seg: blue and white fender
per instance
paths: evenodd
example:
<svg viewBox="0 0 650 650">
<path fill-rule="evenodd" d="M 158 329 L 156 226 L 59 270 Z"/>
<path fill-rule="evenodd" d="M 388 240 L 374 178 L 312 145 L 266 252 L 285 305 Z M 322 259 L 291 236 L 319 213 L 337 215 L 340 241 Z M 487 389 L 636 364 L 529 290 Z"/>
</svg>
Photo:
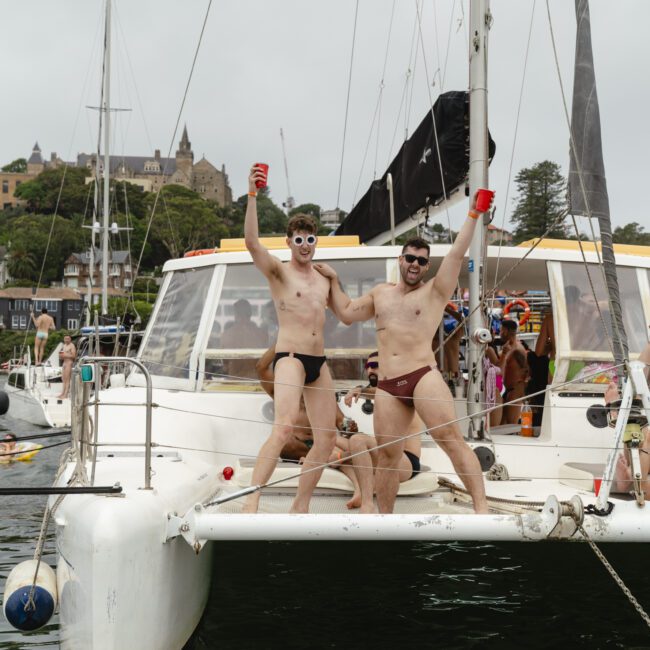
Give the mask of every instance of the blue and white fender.
<svg viewBox="0 0 650 650">
<path fill-rule="evenodd" d="M 49 622 L 57 607 L 57 596 L 56 577 L 52 568 L 47 564 L 41 561 L 35 583 L 32 603 L 28 602 L 34 581 L 34 577 L 37 567 L 37 560 L 32 559 L 22 562 L 14 567 L 10 573 L 5 584 L 3 603 L 4 614 L 8 622 L 17 629 L 23 631 L 31 631 L 41 628 Z"/>
</svg>

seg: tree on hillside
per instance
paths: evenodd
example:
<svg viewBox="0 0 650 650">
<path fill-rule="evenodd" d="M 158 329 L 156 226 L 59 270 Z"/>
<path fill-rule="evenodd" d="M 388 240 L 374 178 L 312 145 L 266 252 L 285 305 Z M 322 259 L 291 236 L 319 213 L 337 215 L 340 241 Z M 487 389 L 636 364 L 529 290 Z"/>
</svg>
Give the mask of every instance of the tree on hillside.
<svg viewBox="0 0 650 650">
<path fill-rule="evenodd" d="M 151 226 L 151 238 L 161 243 L 172 258 L 180 257 L 189 250 L 215 247 L 220 239 L 228 236 L 228 229 L 219 217 L 214 203 L 204 200 L 195 192 L 179 185 L 168 185 L 162 189 Z M 151 194 L 146 198 L 152 209 L 155 195 Z"/>
<path fill-rule="evenodd" d="M 19 244 L 12 246 L 9 256 L 8 263 L 8 271 L 10 276 L 17 280 L 32 280 L 37 272 L 36 265 L 36 261 L 33 254 Z"/>
<path fill-rule="evenodd" d="M 43 270 L 42 284 L 46 284 L 62 278 L 64 262 L 72 252 L 80 250 L 85 246 L 84 237 L 85 233 L 78 222 L 57 216 L 52 224 L 52 216 L 26 214 L 10 221 L 8 225 L 8 237 L 11 242 L 10 254 L 13 259 L 20 250 L 20 273 L 12 276 L 17 278 L 37 281 L 42 264 Z M 34 261 L 33 267 L 28 263 L 30 258 Z"/>
<path fill-rule="evenodd" d="M 258 192 L 257 201 L 257 210 L 260 236 L 284 235 L 286 233 L 287 215 L 270 199 L 268 188 L 264 188 Z M 230 237 L 243 237 L 244 227 L 244 220 L 248 196 L 244 195 L 237 199 L 235 205 L 237 209 L 233 210 L 232 214 L 237 220 L 232 223 Z"/>
<path fill-rule="evenodd" d="M 25 158 L 19 158 L 6 165 L 1 168 L 1 171 L 5 172 L 14 173 L 26 173 L 27 169 L 27 162 Z"/>
<path fill-rule="evenodd" d="M 31 181 L 26 181 L 16 188 L 15 196 L 20 199 L 26 201 L 28 210 L 33 213 L 52 214 L 58 206 L 57 214 L 64 217 L 70 217 L 75 214 L 83 215 L 92 204 L 93 190 L 92 183 L 86 184 L 85 180 L 90 174 L 90 170 L 84 168 L 68 167 L 57 167 L 59 168 L 45 170 Z"/>
<path fill-rule="evenodd" d="M 639 245 L 650 245 L 650 233 L 644 231 L 644 229 L 638 222 L 633 222 L 624 226 L 615 228 L 614 232 L 612 234 L 613 242 L 615 243 Z"/>
<path fill-rule="evenodd" d="M 308 214 L 320 220 L 321 213 L 322 211 L 320 206 L 316 204 L 310 203 L 306 203 L 298 206 L 290 210 L 288 214 L 289 218 L 295 214 Z"/>
<path fill-rule="evenodd" d="M 550 226 L 566 208 L 566 179 L 562 176 L 560 165 L 551 161 L 543 161 L 529 168 L 522 169 L 515 178 L 518 196 L 516 200 L 516 206 L 509 220 L 515 225 L 513 234 L 514 244 L 544 235 Z M 568 231 L 567 226 L 561 222 L 554 225 L 546 237 L 563 239 L 567 237 Z"/>
</svg>

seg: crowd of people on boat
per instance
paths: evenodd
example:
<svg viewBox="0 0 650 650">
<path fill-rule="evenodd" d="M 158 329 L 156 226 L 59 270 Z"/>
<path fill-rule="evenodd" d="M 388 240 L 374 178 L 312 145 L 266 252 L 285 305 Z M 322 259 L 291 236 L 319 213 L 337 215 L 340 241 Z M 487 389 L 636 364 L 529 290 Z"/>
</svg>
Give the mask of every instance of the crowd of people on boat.
<svg viewBox="0 0 650 650">
<path fill-rule="evenodd" d="M 271 434 L 261 448 L 253 471 L 252 484 L 263 485 L 270 477 L 283 448 L 293 438 L 303 405 L 312 434 L 312 442 L 305 457 L 292 512 L 308 512 L 311 496 L 325 466 L 334 456 L 337 460 L 350 451 L 350 438 L 344 443 L 337 434 L 337 408 L 334 387 L 324 354 L 324 329 L 327 307 L 346 325 L 371 319 L 375 321 L 378 351 L 378 377 L 374 401 L 374 443 L 368 441 L 364 453 L 377 456 L 373 477 L 378 511 L 386 513 L 393 511 L 405 457 L 411 466 L 411 476 L 418 468 L 405 453 L 405 442 L 416 415 L 445 453 L 471 496 L 476 513 L 486 513 L 488 508 L 479 460 L 465 441 L 455 420 L 453 396 L 438 369 L 432 347 L 432 332 L 442 320 L 444 308 L 457 285 L 463 259 L 479 219 L 490 206 L 491 196 L 479 212 L 475 195 L 467 218 L 435 277 L 425 283 L 424 278 L 430 266 L 428 243 L 416 237 L 406 243 L 398 260 L 400 277 L 396 284 L 379 284 L 357 299 L 351 299 L 344 293 L 335 270 L 326 264 L 312 262 L 318 240 L 316 222 L 308 215 L 296 215 L 289 220 L 286 238 L 292 257 L 286 265 L 270 254 L 259 239 L 256 201 L 258 188 L 266 183 L 264 169 L 256 165 L 251 168 L 245 224 L 245 243 L 255 265 L 266 277 L 276 307 L 279 327 L 272 361 L 275 416 Z M 248 496 L 243 511 L 250 513 L 258 511 L 261 494 L 257 489 Z M 358 496 L 366 511 L 375 511 L 374 501 L 365 500 L 358 470 L 354 475 L 359 484 Z M 419 454 L 409 450 L 419 461 Z"/>
</svg>

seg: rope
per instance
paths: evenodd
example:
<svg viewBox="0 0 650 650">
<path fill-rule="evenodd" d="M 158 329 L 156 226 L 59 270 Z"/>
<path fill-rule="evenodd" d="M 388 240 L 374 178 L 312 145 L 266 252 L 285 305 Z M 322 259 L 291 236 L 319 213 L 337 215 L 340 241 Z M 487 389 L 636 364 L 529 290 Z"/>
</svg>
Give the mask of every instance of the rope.
<svg viewBox="0 0 650 650">
<path fill-rule="evenodd" d="M 356 35 L 357 21 L 359 5 L 359 0 L 356 0 L 354 19 L 352 42 L 349 69 L 349 74 L 344 122 L 342 148 L 336 205 L 337 209 L 340 207 L 340 196 L 342 179 L 346 137 L 348 119 L 351 88 L 353 64 Z"/>
</svg>

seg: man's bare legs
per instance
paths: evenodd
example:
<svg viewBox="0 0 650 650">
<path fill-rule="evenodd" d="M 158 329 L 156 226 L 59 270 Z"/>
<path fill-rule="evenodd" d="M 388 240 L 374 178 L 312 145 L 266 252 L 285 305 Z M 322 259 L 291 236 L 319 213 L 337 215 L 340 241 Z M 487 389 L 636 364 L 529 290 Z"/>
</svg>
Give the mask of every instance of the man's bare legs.
<svg viewBox="0 0 650 650">
<path fill-rule="evenodd" d="M 375 436 L 379 447 L 378 451 L 377 470 L 375 478 L 376 486 L 377 504 L 380 513 L 392 513 L 400 482 L 400 463 L 404 456 L 403 452 L 404 446 L 402 438 L 407 432 L 413 417 L 413 411 L 400 400 L 378 388 L 375 398 L 374 423 Z"/>
<path fill-rule="evenodd" d="M 478 459 L 464 439 L 457 424 L 447 424 L 456 419 L 453 399 L 450 391 L 439 372 L 435 370 L 423 376 L 414 391 L 414 402 L 416 410 L 434 439 L 441 448 L 449 457 L 457 474 L 472 497 L 475 513 L 486 514 L 488 509 L 482 472 Z"/>
<path fill-rule="evenodd" d="M 303 395 L 307 413 L 312 428 L 314 444 L 305 458 L 296 496 L 292 505 L 290 512 L 295 513 L 307 513 L 309 509 L 309 503 L 315 487 L 323 472 L 323 465 L 327 463 L 336 441 L 336 401 L 331 378 L 327 364 L 322 365 L 319 378 L 304 389 Z"/>
<path fill-rule="evenodd" d="M 45 346 L 47 339 L 43 339 L 36 335 L 34 341 L 34 349 L 35 365 L 39 365 L 42 363 L 42 359 Z"/>
<path fill-rule="evenodd" d="M 297 421 L 305 374 L 302 364 L 295 358 L 286 357 L 279 360 L 275 368 L 274 406 L 275 416 L 272 433 L 260 449 L 253 472 L 251 485 L 261 485 L 267 482 L 275 469 L 282 449 L 292 434 L 293 426 Z M 253 513 L 257 512 L 261 495 L 259 490 L 248 496 L 243 509 L 243 513 Z"/>
</svg>

